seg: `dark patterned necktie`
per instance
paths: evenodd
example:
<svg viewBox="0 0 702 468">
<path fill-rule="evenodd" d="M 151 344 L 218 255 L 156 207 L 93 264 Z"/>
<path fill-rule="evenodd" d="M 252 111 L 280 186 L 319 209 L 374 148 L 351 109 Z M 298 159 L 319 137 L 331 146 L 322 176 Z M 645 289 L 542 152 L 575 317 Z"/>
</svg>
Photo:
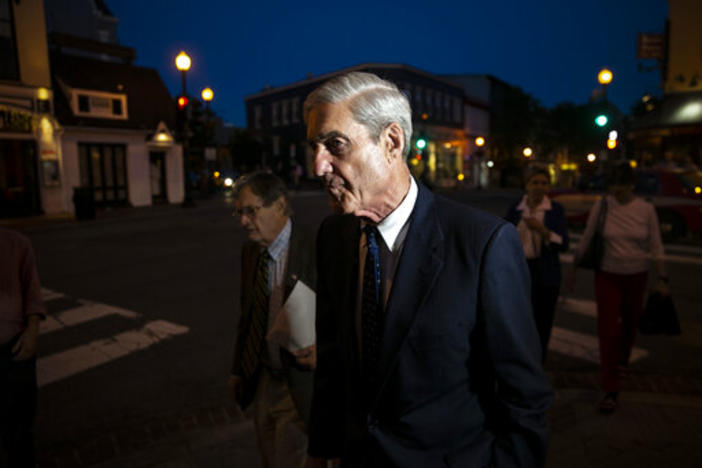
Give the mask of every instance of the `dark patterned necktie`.
<svg viewBox="0 0 702 468">
<path fill-rule="evenodd" d="M 269 304 L 268 267 L 271 257 L 267 250 L 264 249 L 258 259 L 253 291 L 252 312 L 251 321 L 242 360 L 242 367 L 245 378 L 249 378 L 255 373 L 259 366 L 262 348 L 267 329 L 267 321 L 269 309 Z"/>
<path fill-rule="evenodd" d="M 383 305 L 382 282 L 380 270 L 380 259 L 378 242 L 379 232 L 375 226 L 368 225 L 364 228 L 367 248 L 364 269 L 362 297 L 362 345 L 363 373 L 367 382 L 371 384 L 376 383 L 383 330 Z"/>
</svg>

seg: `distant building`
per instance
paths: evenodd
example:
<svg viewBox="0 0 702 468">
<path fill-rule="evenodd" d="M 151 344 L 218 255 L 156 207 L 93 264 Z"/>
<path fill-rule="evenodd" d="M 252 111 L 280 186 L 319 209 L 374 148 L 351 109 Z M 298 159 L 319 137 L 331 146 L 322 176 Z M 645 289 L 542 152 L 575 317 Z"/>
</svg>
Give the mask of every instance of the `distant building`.
<svg viewBox="0 0 702 468">
<path fill-rule="evenodd" d="M 0 217 L 13 217 L 60 211 L 63 209 L 60 152 L 58 141 L 58 125 L 53 116 L 52 103 L 53 96 L 45 31 L 42 0 L 0 0 Z"/>
<path fill-rule="evenodd" d="M 264 142 L 266 149 L 261 165 L 266 166 L 288 178 L 298 163 L 303 169 L 303 175 L 309 178 L 314 176 L 314 156 L 308 146 L 302 112 L 302 106 L 308 94 L 330 78 L 354 71 L 364 71 L 373 73 L 396 84 L 408 96 L 413 112 L 413 123 L 412 150 L 409 157 L 410 168 L 415 175 L 436 184 L 447 186 L 459 183 L 469 183 L 467 171 L 469 158 L 475 151 L 473 140 L 489 125 L 489 104 L 480 98 L 466 95 L 462 86 L 449 79 L 406 65 L 383 63 L 368 63 L 305 79 L 294 83 L 273 88 L 268 86 L 260 92 L 245 97 L 248 130 L 259 136 Z M 417 148 L 416 144 L 419 139 L 425 140 L 426 145 L 424 149 Z"/>
<path fill-rule="evenodd" d="M 176 114 L 175 103 L 157 72 L 153 69 L 131 65 L 136 55 L 135 49 L 119 45 L 117 34 L 118 19 L 114 17 L 102 0 L 45 0 L 55 112 L 61 131 L 60 141 L 63 188 L 62 209 L 69 212 L 73 210 L 72 198 L 74 187 L 89 187 L 98 207 L 123 206 L 143 206 L 155 203 L 179 203 L 184 197 L 182 146 L 175 141 Z"/>
<path fill-rule="evenodd" d="M 659 103 L 651 96 L 644 96 L 641 107 L 646 110 L 632 120 L 631 131 L 627 134 L 630 152 L 645 164 L 664 164 L 669 166 L 690 167 L 702 167 L 702 26 L 702 4 L 697 0 L 669 0 L 669 15 L 661 63 L 663 68 L 662 83 L 664 94 Z"/>
<path fill-rule="evenodd" d="M 125 64 L 98 60 L 81 56 L 64 54 L 54 50 L 51 55 L 55 95 L 55 113 L 62 129 L 61 144 L 63 159 L 65 185 L 69 187 L 91 187 L 97 206 L 116 206 L 120 205 L 141 206 L 165 202 L 175 203 L 183 200 L 182 147 L 174 142 L 175 108 L 173 100 L 157 72 L 152 69 Z M 70 202 L 71 192 L 65 191 L 66 205 Z"/>
</svg>

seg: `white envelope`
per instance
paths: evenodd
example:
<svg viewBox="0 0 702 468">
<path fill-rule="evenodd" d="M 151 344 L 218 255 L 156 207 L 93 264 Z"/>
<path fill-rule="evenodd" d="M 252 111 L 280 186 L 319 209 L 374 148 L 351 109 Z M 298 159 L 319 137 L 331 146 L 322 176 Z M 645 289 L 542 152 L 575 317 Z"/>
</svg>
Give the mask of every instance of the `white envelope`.
<svg viewBox="0 0 702 468">
<path fill-rule="evenodd" d="M 292 290 L 287 300 L 278 314 L 266 337 L 268 341 L 276 343 L 292 352 L 299 350 L 314 344 L 316 340 L 315 329 L 315 318 L 316 296 L 315 292 L 301 281 L 298 280 Z"/>
</svg>

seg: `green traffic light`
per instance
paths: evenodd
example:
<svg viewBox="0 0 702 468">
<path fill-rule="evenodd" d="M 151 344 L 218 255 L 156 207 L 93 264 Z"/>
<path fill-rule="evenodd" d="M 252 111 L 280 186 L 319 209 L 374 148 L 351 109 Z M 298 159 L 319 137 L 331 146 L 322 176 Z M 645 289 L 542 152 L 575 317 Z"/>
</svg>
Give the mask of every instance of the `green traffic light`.
<svg viewBox="0 0 702 468">
<path fill-rule="evenodd" d="M 425 139 L 421 138 L 417 140 L 415 144 L 417 148 L 421 150 L 425 148 L 427 143 Z"/>
<path fill-rule="evenodd" d="M 602 114 L 600 115 L 599 115 L 595 118 L 595 122 L 598 126 L 603 127 L 608 123 L 608 119 L 606 115 Z"/>
</svg>

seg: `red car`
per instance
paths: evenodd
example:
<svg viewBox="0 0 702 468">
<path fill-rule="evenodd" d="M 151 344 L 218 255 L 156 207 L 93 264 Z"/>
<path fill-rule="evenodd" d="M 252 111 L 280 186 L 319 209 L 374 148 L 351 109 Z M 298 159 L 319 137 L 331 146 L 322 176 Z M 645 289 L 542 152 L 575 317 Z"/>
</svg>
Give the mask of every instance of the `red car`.
<svg viewBox="0 0 702 468">
<path fill-rule="evenodd" d="M 657 211 L 662 234 L 665 239 L 684 237 L 688 233 L 702 233 L 702 171 L 647 168 L 636 170 L 637 180 L 635 193 L 653 203 Z M 599 175 L 581 179 L 577 191 L 555 190 L 548 195 L 564 207 L 567 219 L 570 223 L 582 225 L 586 222 L 590 209 L 606 190 L 606 185 L 603 176 Z"/>
</svg>

